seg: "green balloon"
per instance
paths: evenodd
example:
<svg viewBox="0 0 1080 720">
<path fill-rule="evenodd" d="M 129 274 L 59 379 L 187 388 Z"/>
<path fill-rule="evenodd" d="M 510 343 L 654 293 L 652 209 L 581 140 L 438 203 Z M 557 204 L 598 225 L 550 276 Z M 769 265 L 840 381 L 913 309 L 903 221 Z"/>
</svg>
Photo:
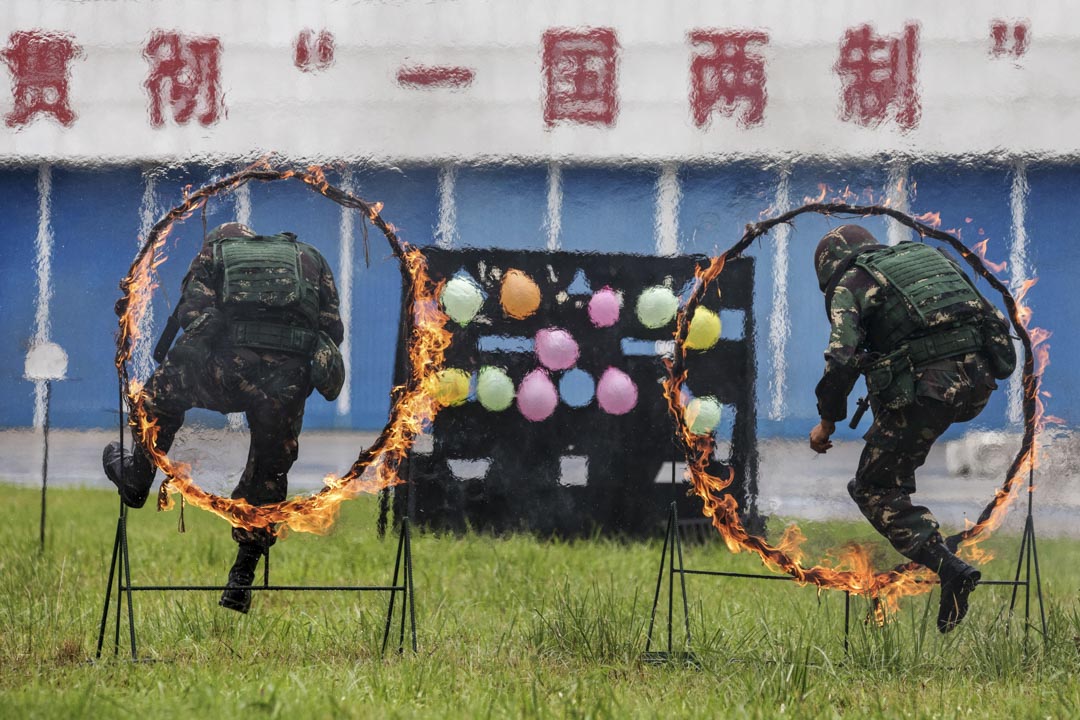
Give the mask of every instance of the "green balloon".
<svg viewBox="0 0 1080 720">
<path fill-rule="evenodd" d="M 713 395 L 693 399 L 687 404 L 685 412 L 685 419 L 689 426 L 691 433 L 701 435 L 707 434 L 713 431 L 721 419 L 721 405 Z"/>
<path fill-rule="evenodd" d="M 485 409 L 495 412 L 501 412 L 510 406 L 515 396 L 515 389 L 512 381 L 505 371 L 498 367 L 485 366 L 480 369 L 476 391 L 478 400 Z"/>
<path fill-rule="evenodd" d="M 460 325 L 465 326 L 474 318 L 482 306 L 484 301 L 483 295 L 479 287 L 470 279 L 458 276 L 453 278 L 444 286 L 440 299 L 443 306 L 448 316 Z"/>
<path fill-rule="evenodd" d="M 640 322 L 645 326 L 652 329 L 660 328 L 668 324 L 675 316 L 678 306 L 678 299 L 670 289 L 662 286 L 655 286 L 645 289 L 638 298 L 636 306 L 636 314 Z"/>
</svg>

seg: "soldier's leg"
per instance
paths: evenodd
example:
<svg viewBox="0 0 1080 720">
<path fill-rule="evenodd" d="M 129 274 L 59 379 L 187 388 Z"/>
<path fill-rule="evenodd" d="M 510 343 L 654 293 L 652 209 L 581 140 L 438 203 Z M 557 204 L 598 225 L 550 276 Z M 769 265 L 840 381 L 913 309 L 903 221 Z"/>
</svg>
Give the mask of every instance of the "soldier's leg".
<svg viewBox="0 0 1080 720">
<path fill-rule="evenodd" d="M 902 410 L 879 409 L 870 429 L 864 437 L 866 442 L 855 479 L 849 484 L 849 493 L 871 524 L 902 554 L 911 558 L 926 541 L 940 537 L 938 523 L 928 508 L 912 503 L 910 496 L 915 490 L 914 471 L 923 464 L 933 443 L 951 423 L 953 416 L 952 409 L 942 403 L 920 398 L 918 403 Z"/>
<path fill-rule="evenodd" d="M 263 505 L 281 502 L 287 498 L 287 473 L 298 456 L 298 436 L 301 428 L 304 403 L 307 396 L 307 369 L 302 365 L 297 368 L 287 366 L 276 371 L 265 369 L 259 386 L 249 385 L 247 417 L 250 433 L 249 455 L 243 474 L 232 495 L 234 499 L 244 499 L 253 505 Z M 243 586 L 252 584 L 259 557 L 276 541 L 272 528 L 233 528 L 232 535 L 238 546 L 238 555 L 229 575 L 228 586 Z M 251 595 L 249 590 L 231 587 L 224 590 L 219 605 L 246 613 L 250 607 Z"/>
<path fill-rule="evenodd" d="M 167 452 L 173 443 L 176 434 L 183 423 L 186 411 L 193 406 L 194 398 L 192 383 L 198 380 L 191 371 L 180 367 L 175 363 L 168 360 L 151 376 L 144 391 L 146 396 L 146 410 L 157 426 L 156 447 L 163 452 Z M 103 465 L 106 475 L 117 486 L 123 502 L 134 509 L 144 505 L 156 473 L 156 466 L 141 444 L 135 441 L 133 432 L 132 450 L 124 448 L 122 453 L 119 441 L 110 442 L 103 450 Z"/>
</svg>

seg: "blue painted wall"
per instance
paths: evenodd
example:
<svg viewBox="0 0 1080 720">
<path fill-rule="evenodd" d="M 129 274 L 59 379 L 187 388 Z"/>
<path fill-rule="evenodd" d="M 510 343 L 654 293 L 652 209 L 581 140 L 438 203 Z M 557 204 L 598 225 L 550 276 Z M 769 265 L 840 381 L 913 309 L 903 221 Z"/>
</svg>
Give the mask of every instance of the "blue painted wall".
<svg viewBox="0 0 1080 720">
<path fill-rule="evenodd" d="M 52 338 L 70 354 L 69 379 L 55 386 L 51 418 L 57 427 L 105 427 L 115 422 L 116 390 L 112 360 L 117 286 L 137 248 L 141 206 L 148 176 L 139 168 L 56 168 L 52 172 L 53 279 Z M 791 334 L 787 347 L 786 414 L 769 420 L 766 410 L 776 369 L 767 344 L 774 291 L 774 238 L 766 237 L 752 249 L 758 273 L 755 300 L 760 434 L 803 437 L 815 419 L 813 389 L 820 372 L 827 326 L 810 259 L 817 241 L 838 220 L 807 215 L 796 222 L 788 242 L 788 285 Z M 1073 166 L 1032 166 L 1027 173 L 1031 190 L 1027 210 L 1028 260 L 1040 279 L 1031 296 L 1037 323 L 1053 330 L 1054 363 L 1046 375 L 1053 413 L 1073 423 L 1080 418 L 1078 369 L 1063 360 L 1080 351 L 1073 328 L 1080 320 L 1080 304 L 1069 301 L 1074 268 L 1080 267 L 1080 247 L 1074 242 L 1080 174 Z M 387 415 L 399 315 L 400 275 L 380 233 L 370 231 L 371 267 L 364 266 L 360 222 L 356 217 L 351 335 L 353 359 L 351 410 L 345 414 L 313 395 L 304 426 L 379 429 Z M 0 427 L 29 426 L 33 413 L 33 384 L 22 378 L 25 354 L 34 329 L 38 175 L 37 167 L 0 169 L 0 196 L 5 218 L 0 266 L 4 279 L 0 292 Z M 567 167 L 562 168 L 561 248 L 586 252 L 655 252 L 656 167 Z M 463 246 L 541 249 L 547 246 L 548 172 L 546 165 L 459 167 L 454 178 L 457 244 Z M 778 169 L 745 164 L 680 167 L 679 241 L 682 252 L 712 254 L 733 244 L 745 226 L 773 205 L 780 177 Z M 952 163 L 913 166 L 909 172 L 916 189 L 913 211 L 940 211 L 945 228 L 959 227 L 968 243 L 991 237 L 990 252 L 994 259 L 1007 258 L 1012 229 L 1010 194 L 1012 171 L 1006 167 Z M 352 181 L 359 195 L 384 202 L 384 214 L 405 240 L 420 246 L 434 242 L 439 213 L 439 169 L 427 166 L 353 170 Z M 320 248 L 338 268 L 341 209 L 295 181 L 252 185 L 250 195 L 253 223 L 262 233 L 289 229 Z M 819 194 L 819 184 L 882 196 L 887 181 L 885 171 L 877 166 L 847 167 L 802 164 L 790 171 L 791 205 Z M 154 300 L 155 337 L 176 300 L 179 282 L 200 243 L 203 219 L 199 213 L 176 227 L 165 250 L 170 258 L 160 269 L 162 285 Z M 199 186 L 236 168 L 185 166 L 153 170 L 155 217 L 180 201 L 185 185 Z M 235 217 L 236 196 L 220 196 L 208 204 L 206 222 L 210 227 Z M 996 395 L 978 423 L 989 428 L 1005 426 L 1005 392 Z M 886 221 L 872 218 L 863 224 L 885 239 Z"/>
</svg>

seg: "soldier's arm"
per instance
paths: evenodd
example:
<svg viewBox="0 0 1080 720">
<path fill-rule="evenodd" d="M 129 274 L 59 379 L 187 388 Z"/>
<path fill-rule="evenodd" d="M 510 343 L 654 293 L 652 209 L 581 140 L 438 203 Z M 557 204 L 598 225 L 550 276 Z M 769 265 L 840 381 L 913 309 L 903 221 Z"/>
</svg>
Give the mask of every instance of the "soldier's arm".
<svg viewBox="0 0 1080 720">
<path fill-rule="evenodd" d="M 832 422 L 843 420 L 847 415 L 847 398 L 859 376 L 858 354 L 865 338 L 862 323 L 863 310 L 860 293 L 841 282 L 836 289 L 831 305 L 829 345 L 825 353 L 825 370 L 815 390 L 819 416 L 824 420 Z"/>
<path fill-rule="evenodd" d="M 344 327 L 340 317 L 338 293 L 332 272 L 327 262 L 320 255 L 321 265 L 319 288 L 320 296 L 319 329 L 325 332 L 336 344 L 340 345 L 344 338 Z"/>
<path fill-rule="evenodd" d="M 224 325 L 224 317 L 221 311 L 214 273 L 213 250 L 208 245 L 194 258 L 184 281 L 177 315 L 185 333 L 213 335 Z"/>
</svg>

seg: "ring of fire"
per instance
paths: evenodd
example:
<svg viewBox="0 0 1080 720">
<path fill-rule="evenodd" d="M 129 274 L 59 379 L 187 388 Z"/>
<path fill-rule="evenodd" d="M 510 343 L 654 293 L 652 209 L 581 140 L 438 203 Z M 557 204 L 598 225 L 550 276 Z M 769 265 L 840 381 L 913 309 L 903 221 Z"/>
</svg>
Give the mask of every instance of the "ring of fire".
<svg viewBox="0 0 1080 720">
<path fill-rule="evenodd" d="M 796 526 L 790 526 L 776 545 L 746 531 L 738 514 L 738 504 L 731 495 L 723 492 L 733 479 L 730 472 L 726 478 L 717 478 L 706 471 L 713 448 L 712 435 L 694 435 L 690 431 L 681 390 L 688 377 L 685 362 L 689 319 L 704 297 L 707 288 L 722 272 L 727 259 L 739 256 L 754 241 L 780 223 L 789 223 L 797 216 L 808 212 L 847 217 L 887 216 L 915 230 L 923 238 L 929 237 L 949 244 L 982 277 L 1001 294 L 1012 325 L 1025 350 L 1022 374 L 1024 430 L 1021 446 L 1006 475 L 1006 479 L 981 514 L 978 521 L 946 541 L 975 563 L 989 559 L 976 545 L 1000 525 L 1026 476 L 1030 478 L 1037 464 L 1037 436 L 1045 424 L 1057 420 L 1044 414 L 1040 385 L 1042 374 L 1049 361 L 1048 330 L 1030 327 L 1031 311 L 1022 301 L 1035 280 L 1026 281 L 1015 297 L 990 268 L 999 271 L 1005 266 L 996 266 L 985 259 L 986 240 L 970 249 L 951 233 L 939 230 L 940 218 L 932 212 L 916 218 L 887 206 L 854 205 L 843 202 L 821 202 L 822 198 L 773 218 L 748 225 L 742 238 L 722 254 L 711 259 L 707 267 L 697 269 L 694 289 L 686 304 L 678 312 L 675 339 L 676 350 L 664 383 L 665 399 L 679 429 L 677 435 L 687 457 L 687 471 L 694 492 L 704 501 L 704 512 L 732 552 L 749 551 L 757 553 L 768 566 L 789 574 L 799 583 L 846 591 L 883 600 L 884 608 L 877 606 L 878 621 L 884 620 L 884 613 L 895 609 L 898 597 L 926 592 L 932 588 L 934 575 L 917 563 L 907 563 L 883 572 L 874 572 L 867 552 L 856 544 L 846 548 L 837 567 L 803 567 L 800 546 L 805 538 Z"/>
<path fill-rule="evenodd" d="M 159 510 L 172 507 L 171 493 L 179 493 L 185 501 L 223 517 L 235 527 L 325 533 L 335 521 L 340 503 L 361 493 L 372 493 L 403 482 L 396 472 L 424 424 L 432 421 L 439 409 L 434 394 L 450 335 L 444 328 L 447 318 L 437 306 L 438 289 L 427 275 L 425 258 L 419 250 L 398 239 L 392 227 L 380 217 L 381 203 L 370 204 L 328 183 L 318 166 L 300 170 L 276 170 L 263 161 L 186 195 L 185 201 L 168 212 L 154 225 L 120 284 L 122 295 L 115 306 L 119 319 L 115 359 L 122 396 L 129 410 L 129 425 L 165 476 L 158 498 Z M 405 384 L 392 389 L 389 421 L 372 446 L 361 452 L 346 474 L 324 478 L 326 486 L 315 494 L 260 506 L 215 495 L 200 488 L 192 478 L 189 464 L 172 460 L 156 447 L 157 426 L 145 409 L 142 384 L 130 378 L 126 364 L 139 337 L 140 325 L 155 287 L 154 270 L 165 261 L 164 243 L 174 224 L 188 217 L 214 195 L 233 190 L 251 180 L 267 182 L 294 179 L 344 207 L 360 210 L 370 222 L 382 231 L 398 261 L 409 302 L 402 307 L 408 340 L 409 371 Z"/>
</svg>

